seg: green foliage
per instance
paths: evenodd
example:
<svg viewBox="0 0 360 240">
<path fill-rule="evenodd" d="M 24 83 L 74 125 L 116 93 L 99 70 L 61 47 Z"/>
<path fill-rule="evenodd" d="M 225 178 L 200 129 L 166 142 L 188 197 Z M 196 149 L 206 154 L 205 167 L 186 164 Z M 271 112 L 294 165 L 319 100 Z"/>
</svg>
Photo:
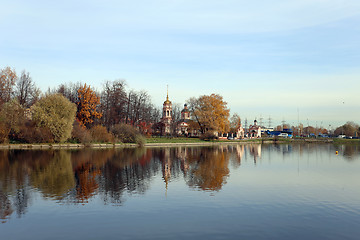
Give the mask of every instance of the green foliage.
<svg viewBox="0 0 360 240">
<path fill-rule="evenodd" d="M 72 103 L 66 98 L 59 94 L 50 94 L 42 98 L 33 106 L 32 110 L 32 117 L 34 121 L 38 127 L 44 127 L 48 128 L 53 136 L 54 142 L 63 142 L 70 138 L 76 111 L 76 105 Z"/>
<path fill-rule="evenodd" d="M 93 141 L 96 142 L 101 142 L 105 143 L 107 142 L 111 142 L 113 141 L 113 137 L 111 133 L 109 133 L 105 127 L 100 125 L 96 125 L 90 129 L 90 133 Z"/>
</svg>

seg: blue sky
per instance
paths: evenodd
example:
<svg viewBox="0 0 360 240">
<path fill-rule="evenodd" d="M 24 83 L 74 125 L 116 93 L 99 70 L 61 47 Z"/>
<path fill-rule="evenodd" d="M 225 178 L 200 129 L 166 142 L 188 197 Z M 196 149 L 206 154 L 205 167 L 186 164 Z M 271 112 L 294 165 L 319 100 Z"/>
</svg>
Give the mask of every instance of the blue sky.
<svg viewBox="0 0 360 240">
<path fill-rule="evenodd" d="M 237 112 L 243 119 L 266 118 L 271 117 L 275 125 L 284 120 L 291 124 L 297 124 L 297 118 L 306 125 L 308 120 L 311 125 L 336 126 L 349 120 L 360 123 L 360 47 L 360 0 L 350 0 L 215 1 L 160 0 L 146 1 L 45 1 L 1 0 L 0 5 L 1 10 L 0 21 L 0 67 L 13 66 L 19 73 L 24 69 L 29 72 L 38 86 L 43 90 L 64 83 L 81 81 L 100 89 L 105 80 L 125 79 L 130 89 L 147 90 L 154 102 L 160 107 L 166 96 L 166 85 L 169 85 L 169 94 L 173 102 L 183 104 L 188 98 L 205 94 L 217 93 L 222 95 L 233 113 Z"/>
</svg>

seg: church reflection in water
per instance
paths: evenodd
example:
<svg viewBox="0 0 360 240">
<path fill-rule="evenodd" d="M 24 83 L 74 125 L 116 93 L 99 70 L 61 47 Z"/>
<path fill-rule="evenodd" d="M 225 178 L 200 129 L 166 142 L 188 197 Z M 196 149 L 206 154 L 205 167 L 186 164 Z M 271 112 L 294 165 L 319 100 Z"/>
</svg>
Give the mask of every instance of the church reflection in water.
<svg viewBox="0 0 360 240">
<path fill-rule="evenodd" d="M 40 194 L 44 198 L 54 200 L 60 203 L 86 204 L 95 196 L 99 197 L 105 204 L 123 205 L 126 193 L 137 194 L 142 194 L 146 192 L 155 178 L 160 176 L 163 180 L 165 192 L 170 187 L 173 180 L 182 179 L 192 189 L 203 191 L 219 191 L 227 182 L 230 172 L 229 167 L 236 169 L 240 167 L 244 159 L 252 159 L 255 165 L 260 161 L 265 152 L 279 152 L 284 155 L 295 150 L 300 154 L 304 151 L 317 151 L 308 146 L 274 145 L 248 144 L 239 144 L 237 145 L 222 145 L 214 147 L 187 147 L 165 148 L 109 149 L 57 150 L 12 150 L 0 151 L 0 220 L 5 221 L 11 216 L 16 215 L 20 217 L 26 213 L 34 197 L 33 193 Z M 346 158 L 351 160 L 351 157 L 360 153 L 360 147 L 344 147 L 343 151 Z"/>
</svg>

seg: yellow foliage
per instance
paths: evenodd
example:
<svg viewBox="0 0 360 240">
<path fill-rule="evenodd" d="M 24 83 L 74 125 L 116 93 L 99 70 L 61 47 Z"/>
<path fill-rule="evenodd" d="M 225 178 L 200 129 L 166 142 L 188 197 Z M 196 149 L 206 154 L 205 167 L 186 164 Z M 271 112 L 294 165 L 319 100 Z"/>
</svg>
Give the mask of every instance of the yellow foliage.
<svg viewBox="0 0 360 240">
<path fill-rule="evenodd" d="M 201 96 L 194 101 L 194 115 L 197 116 L 198 120 L 203 126 L 205 129 L 210 130 L 221 132 L 225 132 L 229 131 L 229 117 L 230 111 L 227 107 L 227 103 L 224 101 L 222 96 L 217 94 L 212 94 L 208 96 L 206 95 Z"/>
</svg>

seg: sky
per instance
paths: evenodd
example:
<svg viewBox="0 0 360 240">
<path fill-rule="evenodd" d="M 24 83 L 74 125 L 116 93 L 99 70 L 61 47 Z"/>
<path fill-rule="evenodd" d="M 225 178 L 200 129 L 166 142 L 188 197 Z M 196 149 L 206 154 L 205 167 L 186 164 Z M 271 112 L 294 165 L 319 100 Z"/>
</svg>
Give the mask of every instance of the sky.
<svg viewBox="0 0 360 240">
<path fill-rule="evenodd" d="M 95 0 L 79 1 L 17 0 L 0 0 L 0 69 L 10 66 L 20 74 L 23 69 L 29 72 L 37 86 L 44 91 L 64 83 L 86 83 L 99 90 L 106 80 L 125 79 L 128 89 L 146 90 L 152 98 L 153 103 L 160 107 L 165 99 L 167 86 L 169 86 L 169 98 L 173 103 L 184 104 L 188 98 L 214 93 L 222 95 L 232 113 L 238 113 L 244 122 L 246 118 L 249 123 L 262 118 L 266 126 L 270 116 L 272 125 L 277 125 L 284 121 L 292 125 L 300 123 L 333 128 L 352 120 L 360 125 L 360 0 L 260 0 L 256 1 L 228 0 L 219 1 L 209 0 L 155 0 L 149 1 Z"/>
</svg>

